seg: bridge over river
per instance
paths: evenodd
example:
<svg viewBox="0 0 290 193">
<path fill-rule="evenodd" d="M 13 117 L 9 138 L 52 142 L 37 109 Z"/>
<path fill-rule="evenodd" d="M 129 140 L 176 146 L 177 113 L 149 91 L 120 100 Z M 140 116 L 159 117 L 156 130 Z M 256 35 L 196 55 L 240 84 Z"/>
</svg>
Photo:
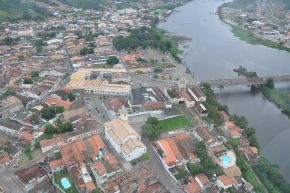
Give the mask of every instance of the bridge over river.
<svg viewBox="0 0 290 193">
<path fill-rule="evenodd" d="M 261 85 L 265 83 L 268 79 L 272 79 L 275 82 L 290 82 L 290 75 L 276 75 L 278 76 L 273 76 L 255 77 L 244 77 L 225 79 L 209 80 L 201 81 L 200 84 L 208 84 L 212 87 L 219 87 L 234 86 L 238 85 L 255 86 Z"/>
</svg>

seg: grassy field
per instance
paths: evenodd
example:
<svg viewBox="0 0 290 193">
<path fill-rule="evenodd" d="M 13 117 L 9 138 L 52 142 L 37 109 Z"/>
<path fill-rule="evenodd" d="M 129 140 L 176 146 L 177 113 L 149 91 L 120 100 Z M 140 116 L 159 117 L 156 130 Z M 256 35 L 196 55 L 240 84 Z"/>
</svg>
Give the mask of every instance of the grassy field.
<svg viewBox="0 0 290 193">
<path fill-rule="evenodd" d="M 28 156 L 25 155 L 17 164 L 16 167 L 19 167 L 24 165 L 30 161 L 31 161 Z M 41 156 L 41 152 L 40 149 L 35 149 L 31 151 L 32 160 Z"/>
<path fill-rule="evenodd" d="M 54 173 L 54 179 L 55 183 L 59 185 L 59 187 L 60 187 L 67 193 L 78 193 L 78 191 L 73 181 L 70 177 L 67 171 L 61 171 L 63 172 Z M 63 178 L 66 177 L 69 181 L 71 185 L 71 187 L 67 189 L 64 189 L 64 188 L 61 183 L 61 179 Z"/>
<path fill-rule="evenodd" d="M 290 116 L 290 92 L 288 91 L 281 91 L 281 90 L 266 88 L 266 87 L 262 89 L 262 91 L 263 95 L 270 101 L 274 103 L 280 108 L 284 111 L 283 112 L 289 116 Z"/>
<path fill-rule="evenodd" d="M 180 116 L 172 118 L 169 119 L 161 120 L 160 123 L 161 130 L 164 132 L 172 131 L 178 129 L 191 126 L 193 125 L 193 123 L 190 119 L 183 116 Z"/>
<path fill-rule="evenodd" d="M 255 45 L 263 45 L 272 48 L 276 49 L 283 50 L 290 52 L 290 48 L 288 48 L 278 43 L 268 40 L 262 39 L 258 37 L 257 37 L 252 33 L 238 27 L 233 27 L 232 29 L 232 33 L 241 40 L 249 43 Z"/>
</svg>

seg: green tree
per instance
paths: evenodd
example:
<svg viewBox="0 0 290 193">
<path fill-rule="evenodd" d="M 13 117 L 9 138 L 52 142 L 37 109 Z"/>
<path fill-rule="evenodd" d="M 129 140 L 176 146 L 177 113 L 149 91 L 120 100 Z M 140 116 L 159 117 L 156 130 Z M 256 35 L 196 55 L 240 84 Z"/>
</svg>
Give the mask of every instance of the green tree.
<svg viewBox="0 0 290 193">
<path fill-rule="evenodd" d="M 274 84 L 274 80 L 272 78 L 268 78 L 270 79 L 267 79 L 265 84 L 263 85 L 271 89 L 274 89 L 275 88 Z"/>
<path fill-rule="evenodd" d="M 248 122 L 246 118 L 247 117 L 241 116 L 239 116 L 235 114 L 235 115 L 232 116 L 232 119 L 234 123 L 238 126 L 243 129 L 247 128 L 248 124 Z"/>
<path fill-rule="evenodd" d="M 94 54 L 94 49 L 92 48 L 85 48 L 87 47 L 83 48 L 80 50 L 80 55 Z"/>
<path fill-rule="evenodd" d="M 32 77 L 34 78 L 39 77 L 39 71 L 32 71 L 31 74 Z"/>
<path fill-rule="evenodd" d="M 70 132 L 73 131 L 73 124 L 70 122 L 64 122 L 66 123 L 61 123 L 58 127 L 59 134 L 60 133 Z"/>
<path fill-rule="evenodd" d="M 68 97 L 70 101 L 74 101 L 76 98 L 74 94 L 75 93 L 68 93 Z"/>
<path fill-rule="evenodd" d="M 153 117 L 150 117 L 150 119 L 149 117 L 145 123 L 146 124 L 142 126 L 142 135 L 150 139 L 154 139 L 160 135 L 161 134 L 161 130 L 160 123 L 158 119 Z"/>
<path fill-rule="evenodd" d="M 25 78 L 23 81 L 24 84 L 33 84 L 33 80 L 30 78 Z"/>
<path fill-rule="evenodd" d="M 45 130 L 44 133 L 48 135 L 51 135 L 56 133 L 57 132 L 55 128 L 50 125 L 46 125 L 48 126 L 45 126 Z"/>
<path fill-rule="evenodd" d="M 119 61 L 118 57 L 115 56 L 111 56 L 107 59 L 106 63 L 111 66 L 112 66 L 119 63 Z"/>
<path fill-rule="evenodd" d="M 14 43 L 14 39 L 10 37 L 6 37 L 1 41 L 6 45 L 10 45 Z"/>
</svg>

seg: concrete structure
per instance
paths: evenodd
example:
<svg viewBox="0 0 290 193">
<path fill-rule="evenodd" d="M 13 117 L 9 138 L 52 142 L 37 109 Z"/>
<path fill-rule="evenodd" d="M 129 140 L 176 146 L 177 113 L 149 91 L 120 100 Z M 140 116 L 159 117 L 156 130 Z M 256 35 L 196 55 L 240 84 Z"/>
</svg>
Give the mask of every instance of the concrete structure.
<svg viewBox="0 0 290 193">
<path fill-rule="evenodd" d="M 24 130 L 24 126 L 14 121 L 6 120 L 1 120 L 0 123 L 0 130 L 10 135 L 15 136 L 19 136 L 20 133 L 23 128 Z"/>
<path fill-rule="evenodd" d="M 244 78 L 246 77 L 227 79 L 209 80 L 205 80 L 199 83 L 202 84 L 208 84 L 212 87 L 217 87 L 224 86 L 222 87 L 229 86 L 243 85 L 250 86 L 255 86 L 265 84 L 268 79 L 273 79 L 274 82 L 290 82 L 290 75 L 281 75 L 277 76 L 273 76 L 257 77 L 252 77 Z"/>
<path fill-rule="evenodd" d="M 106 137 L 112 145 L 116 151 L 122 155 L 127 161 L 130 161 L 135 159 L 141 156 L 146 152 L 146 149 L 145 145 L 141 142 L 141 137 L 127 122 L 120 119 L 113 119 L 112 121 L 105 123 L 105 133 Z"/>
<path fill-rule="evenodd" d="M 53 149 L 54 148 L 56 148 L 62 146 L 64 143 L 64 138 L 61 136 L 56 137 L 51 139 L 46 140 L 48 139 L 41 140 L 40 143 L 42 153 L 45 153 Z"/>
<path fill-rule="evenodd" d="M 116 73 L 121 72 L 119 73 L 127 72 L 123 69 L 103 69 L 95 68 L 91 69 L 87 68 L 89 69 L 80 69 L 71 76 L 71 80 L 66 87 L 66 88 L 73 89 L 81 89 L 86 91 L 86 92 L 103 95 L 124 96 L 129 96 L 131 92 L 131 87 L 130 85 L 118 84 L 112 84 L 110 83 L 106 80 L 102 80 L 102 79 L 98 77 L 103 73 Z"/>
</svg>

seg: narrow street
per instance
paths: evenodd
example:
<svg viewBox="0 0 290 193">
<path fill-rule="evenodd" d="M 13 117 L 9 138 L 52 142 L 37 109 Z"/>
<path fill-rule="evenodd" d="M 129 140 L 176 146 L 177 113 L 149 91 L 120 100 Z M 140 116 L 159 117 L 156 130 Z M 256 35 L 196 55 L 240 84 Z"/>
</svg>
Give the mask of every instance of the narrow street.
<svg viewBox="0 0 290 193">
<path fill-rule="evenodd" d="M 10 170 L 5 168 L 6 169 L 1 169 L 0 172 L 0 185 L 5 189 L 7 193 L 24 193 L 25 191 L 21 188 L 20 187 L 13 179 L 11 175 L 13 173 Z"/>
<path fill-rule="evenodd" d="M 167 172 L 162 164 L 162 163 L 152 146 L 146 147 L 148 147 L 147 151 L 151 153 L 152 157 L 153 158 L 146 163 L 149 167 L 151 167 L 154 174 L 157 178 L 167 189 L 169 191 L 172 193 L 183 193 L 183 191 L 181 189 L 171 177 Z"/>
</svg>

